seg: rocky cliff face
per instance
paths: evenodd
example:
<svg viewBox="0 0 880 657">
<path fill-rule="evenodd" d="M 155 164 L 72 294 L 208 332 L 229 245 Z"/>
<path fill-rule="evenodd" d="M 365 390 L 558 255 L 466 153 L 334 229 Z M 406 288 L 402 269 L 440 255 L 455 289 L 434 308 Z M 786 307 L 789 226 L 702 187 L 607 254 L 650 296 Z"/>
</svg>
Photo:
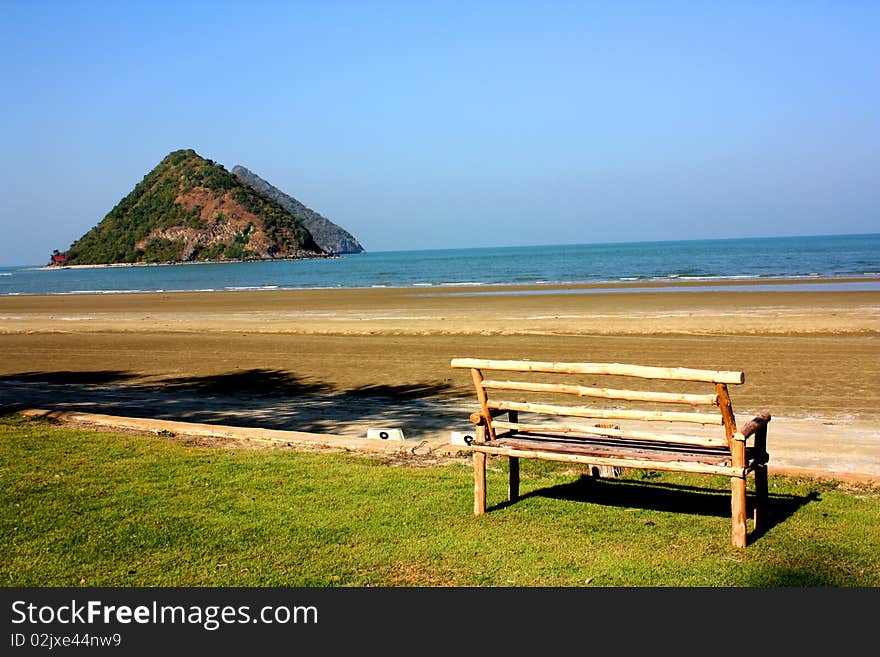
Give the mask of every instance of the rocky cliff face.
<svg viewBox="0 0 880 657">
<path fill-rule="evenodd" d="M 301 221 L 275 201 L 244 183 L 220 165 L 202 157 L 192 150 L 178 150 L 169 154 L 97 225 L 75 242 L 64 255 L 68 265 L 152 262 L 212 261 L 320 257 L 327 256 Z"/>
<path fill-rule="evenodd" d="M 330 254 L 348 254 L 363 253 L 364 249 L 355 237 L 341 227 L 304 205 L 296 199 L 286 194 L 243 166 L 237 165 L 231 170 L 238 178 L 258 191 L 273 199 L 294 216 L 301 220 L 303 224 L 310 232 L 319 246 Z"/>
</svg>

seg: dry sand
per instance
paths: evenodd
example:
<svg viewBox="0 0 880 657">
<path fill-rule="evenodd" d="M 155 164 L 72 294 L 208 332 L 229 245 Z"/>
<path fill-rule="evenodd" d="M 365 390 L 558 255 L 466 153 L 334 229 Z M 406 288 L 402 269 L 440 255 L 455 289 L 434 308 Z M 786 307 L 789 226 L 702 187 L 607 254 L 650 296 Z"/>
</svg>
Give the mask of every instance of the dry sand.
<svg viewBox="0 0 880 657">
<path fill-rule="evenodd" d="M 827 468 L 880 472 L 880 292 L 813 292 L 740 291 L 732 284 L 728 291 L 626 292 L 626 288 L 596 294 L 596 286 L 498 287 L 492 295 L 471 295 L 487 288 L 317 290 L 0 297 L 0 403 L 48 404 L 98 412 L 135 411 L 170 418 L 283 428 L 355 434 L 370 426 L 403 426 L 409 438 L 447 433 L 472 394 L 467 373 L 449 369 L 454 356 L 631 363 L 745 371 L 747 383 L 733 390 L 734 408 L 742 415 L 766 409 L 772 413 L 771 438 L 790 446 L 790 466 L 821 467 L 828 453 L 848 453 L 847 459 Z"/>
</svg>

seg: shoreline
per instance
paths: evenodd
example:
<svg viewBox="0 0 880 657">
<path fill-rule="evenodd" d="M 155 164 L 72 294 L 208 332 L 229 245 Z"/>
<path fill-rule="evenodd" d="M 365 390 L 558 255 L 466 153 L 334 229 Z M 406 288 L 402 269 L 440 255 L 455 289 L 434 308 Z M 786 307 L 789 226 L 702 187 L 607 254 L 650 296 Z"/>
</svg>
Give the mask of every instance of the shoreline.
<svg viewBox="0 0 880 657">
<path fill-rule="evenodd" d="M 171 294 L 202 294 L 248 292 L 310 292 L 385 290 L 402 291 L 417 291 L 426 296 L 452 295 L 535 294 L 594 292 L 625 290 L 648 293 L 655 289 L 660 292 L 678 289 L 705 289 L 709 292 L 737 291 L 737 288 L 761 287 L 834 286 L 839 292 L 860 291 L 880 291 L 880 275 L 866 274 L 861 276 L 846 275 L 838 276 L 742 276 L 722 277 L 662 278 L 592 281 L 513 283 L 472 282 L 468 283 L 420 283 L 404 285 L 337 286 L 314 286 L 286 287 L 270 285 L 197 289 L 135 289 L 91 290 L 56 292 L 14 292 L 0 293 L 0 299 L 20 297 L 48 297 Z M 85 269 L 109 267 L 145 267 L 165 265 L 145 264 L 132 265 L 81 265 L 71 266 Z M 183 264 L 194 265 L 225 264 L 221 262 L 196 262 Z M 57 267 L 46 267 L 39 270 L 62 270 Z"/>
</svg>

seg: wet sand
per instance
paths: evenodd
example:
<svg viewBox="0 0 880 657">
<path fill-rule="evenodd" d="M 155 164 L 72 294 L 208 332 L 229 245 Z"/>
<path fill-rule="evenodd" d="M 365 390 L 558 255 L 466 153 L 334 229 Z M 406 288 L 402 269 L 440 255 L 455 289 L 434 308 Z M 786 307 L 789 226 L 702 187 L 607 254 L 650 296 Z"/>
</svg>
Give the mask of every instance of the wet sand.
<svg viewBox="0 0 880 657">
<path fill-rule="evenodd" d="M 449 360 L 456 356 L 629 363 L 745 371 L 747 383 L 732 390 L 735 409 L 743 414 L 768 409 L 775 417 L 803 421 L 815 419 L 817 441 L 840 440 L 847 424 L 857 423 L 870 435 L 880 423 L 880 292 L 816 292 L 740 291 L 732 284 L 729 292 L 595 292 L 596 286 L 493 287 L 502 294 L 467 296 L 474 288 L 319 290 L 0 297 L 0 403 L 27 402 L 27 394 L 51 390 L 54 400 L 67 399 L 83 386 L 162 391 L 179 395 L 183 390 L 204 395 L 206 389 L 227 399 L 333 399 L 336 403 L 323 407 L 324 421 L 299 420 L 329 430 L 347 404 L 374 407 L 356 414 L 374 421 L 407 419 L 417 434 L 420 411 L 406 412 L 425 400 L 467 400 L 472 393 L 468 373 L 450 369 Z M 187 417 L 184 397 L 176 408 L 167 405 L 165 417 Z M 264 424 L 271 411 L 267 406 L 253 417 Z M 247 422 L 246 404 L 239 413 L 239 424 Z M 284 428 L 297 428 L 295 413 Z"/>
</svg>

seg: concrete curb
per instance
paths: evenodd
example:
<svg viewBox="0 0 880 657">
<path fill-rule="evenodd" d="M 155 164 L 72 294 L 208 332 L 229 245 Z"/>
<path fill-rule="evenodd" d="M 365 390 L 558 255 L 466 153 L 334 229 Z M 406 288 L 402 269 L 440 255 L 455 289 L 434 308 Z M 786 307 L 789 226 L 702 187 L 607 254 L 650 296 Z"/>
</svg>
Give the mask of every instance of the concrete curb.
<svg viewBox="0 0 880 657">
<path fill-rule="evenodd" d="M 26 417 L 51 419 L 62 423 L 121 430 L 128 430 L 152 434 L 167 432 L 179 436 L 206 438 L 219 438 L 244 442 L 253 442 L 280 447 L 307 447 L 405 456 L 455 455 L 460 451 L 460 447 L 428 441 L 388 441 L 376 439 L 357 438 L 335 434 L 325 434 L 271 429 L 197 423 L 85 413 L 72 411 L 57 411 L 42 409 L 24 409 L 17 412 Z"/>
</svg>

